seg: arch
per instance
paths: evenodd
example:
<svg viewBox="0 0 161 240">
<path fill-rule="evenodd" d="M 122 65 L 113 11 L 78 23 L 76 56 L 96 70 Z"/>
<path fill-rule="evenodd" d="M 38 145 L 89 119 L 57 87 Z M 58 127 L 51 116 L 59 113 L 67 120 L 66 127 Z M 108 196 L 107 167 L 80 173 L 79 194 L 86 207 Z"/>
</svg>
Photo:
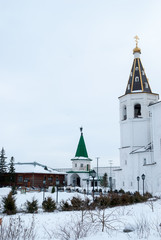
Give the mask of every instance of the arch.
<svg viewBox="0 0 161 240">
<path fill-rule="evenodd" d="M 139 104 L 135 104 L 134 107 L 134 118 L 137 118 L 141 116 L 141 105 Z"/>
<path fill-rule="evenodd" d="M 127 118 L 127 109 L 125 104 L 123 107 L 123 113 L 122 111 L 123 116 L 122 120 L 126 120 Z"/>
<path fill-rule="evenodd" d="M 80 176 L 78 174 L 74 173 L 75 174 L 72 174 L 70 178 L 70 182 L 73 187 L 77 187 L 76 186 L 80 187 L 80 181 L 81 183 L 80 178 Z"/>
</svg>

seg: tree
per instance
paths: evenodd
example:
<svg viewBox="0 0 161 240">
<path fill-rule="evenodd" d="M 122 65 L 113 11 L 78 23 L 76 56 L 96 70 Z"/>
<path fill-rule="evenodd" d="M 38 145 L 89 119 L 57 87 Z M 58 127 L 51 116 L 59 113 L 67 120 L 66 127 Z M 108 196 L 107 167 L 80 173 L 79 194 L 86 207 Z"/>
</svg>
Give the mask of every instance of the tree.
<svg viewBox="0 0 161 240">
<path fill-rule="evenodd" d="M 101 180 L 100 185 L 105 188 L 107 188 L 108 184 L 108 181 L 107 174 L 106 172 L 103 176 L 103 178 Z"/>
<path fill-rule="evenodd" d="M 9 167 L 9 180 L 10 184 L 12 187 L 12 194 L 16 194 L 17 193 L 15 187 L 15 174 L 14 161 L 14 157 L 12 156 L 10 160 Z"/>
<path fill-rule="evenodd" d="M 48 198 L 44 200 L 42 204 L 42 208 L 43 208 L 45 212 L 54 212 L 52 211 L 56 210 L 56 204 L 54 200 L 53 201 L 51 197 L 48 197 Z"/>
<path fill-rule="evenodd" d="M 4 211 L 2 211 L 8 215 L 15 214 L 16 214 L 16 205 L 15 201 L 16 201 L 12 194 L 12 192 L 10 192 L 7 197 L 3 197 L 2 200 Z"/>
<path fill-rule="evenodd" d="M 15 174 L 14 161 L 14 157 L 12 156 L 10 160 L 9 167 L 9 173 L 14 175 Z"/>
<path fill-rule="evenodd" d="M 6 173 L 7 171 L 6 158 L 8 157 L 5 157 L 5 152 L 3 147 L 0 153 L 0 173 Z"/>
</svg>

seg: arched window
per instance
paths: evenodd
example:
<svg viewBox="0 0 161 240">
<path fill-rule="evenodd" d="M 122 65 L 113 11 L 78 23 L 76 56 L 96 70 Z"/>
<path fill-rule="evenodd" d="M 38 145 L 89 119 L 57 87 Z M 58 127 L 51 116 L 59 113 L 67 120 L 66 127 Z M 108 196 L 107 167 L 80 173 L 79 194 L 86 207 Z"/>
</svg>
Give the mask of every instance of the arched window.
<svg viewBox="0 0 161 240">
<path fill-rule="evenodd" d="M 134 109 L 134 118 L 137 118 L 141 116 L 141 105 L 139 104 L 135 104 Z"/>
<path fill-rule="evenodd" d="M 126 120 L 127 118 L 127 112 L 126 105 L 124 105 L 123 108 L 123 120 Z"/>
</svg>

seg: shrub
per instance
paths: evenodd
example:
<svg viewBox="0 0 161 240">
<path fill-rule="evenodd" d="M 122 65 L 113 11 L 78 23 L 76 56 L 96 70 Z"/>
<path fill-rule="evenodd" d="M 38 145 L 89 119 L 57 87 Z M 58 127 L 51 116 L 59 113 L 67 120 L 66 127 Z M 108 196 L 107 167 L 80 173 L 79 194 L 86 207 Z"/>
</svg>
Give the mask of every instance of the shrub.
<svg viewBox="0 0 161 240">
<path fill-rule="evenodd" d="M 110 198 L 106 196 L 102 196 L 98 198 L 97 201 L 97 207 L 100 209 L 104 209 L 108 207 L 109 207 L 110 203 Z"/>
<path fill-rule="evenodd" d="M 71 200 L 72 211 L 73 210 L 80 210 L 81 206 L 82 206 L 82 202 L 83 202 L 81 198 L 79 197 L 73 197 Z"/>
<path fill-rule="evenodd" d="M 112 193 L 110 196 L 110 207 L 119 206 L 120 204 L 120 196 L 118 194 Z"/>
<path fill-rule="evenodd" d="M 42 205 L 42 209 L 43 208 L 45 212 L 53 212 L 56 208 L 56 204 L 54 200 L 53 201 L 51 197 L 48 197 L 47 199 L 43 201 Z"/>
<path fill-rule="evenodd" d="M 12 196 L 12 191 L 6 196 L 8 197 L 3 197 L 2 200 L 4 211 L 2 211 L 8 215 L 16 214 L 16 206 L 15 201 L 16 201 L 13 195 Z"/>
<path fill-rule="evenodd" d="M 151 193 L 147 192 L 144 194 L 144 196 L 147 200 L 148 199 L 153 197 Z"/>
<path fill-rule="evenodd" d="M 125 192 L 122 188 L 121 190 L 120 188 L 119 193 L 124 194 Z"/>
<path fill-rule="evenodd" d="M 122 205 L 126 205 L 131 204 L 129 203 L 133 200 L 131 198 L 130 200 L 130 195 L 127 193 L 123 194 L 120 196 L 120 204 Z"/>
<path fill-rule="evenodd" d="M 55 193 L 55 186 L 53 186 L 52 189 L 51 193 Z"/>
<path fill-rule="evenodd" d="M 38 207 L 38 201 L 34 199 L 33 198 L 31 202 L 29 201 L 26 202 L 26 209 L 28 213 L 37 213 Z"/>
<path fill-rule="evenodd" d="M 71 211 L 72 210 L 71 205 L 67 202 L 69 201 L 64 201 L 63 199 L 60 203 L 61 210 L 64 211 Z"/>
<path fill-rule="evenodd" d="M 32 218 L 32 222 L 31 220 L 29 224 L 26 224 L 24 220 L 22 220 L 20 216 L 14 218 L 12 217 L 11 217 L 5 221 L 3 223 L 0 227 L 0 239 L 3 240 L 21 240 L 19 239 L 28 240 L 32 240 L 36 239 L 35 222 L 34 218 Z"/>
</svg>

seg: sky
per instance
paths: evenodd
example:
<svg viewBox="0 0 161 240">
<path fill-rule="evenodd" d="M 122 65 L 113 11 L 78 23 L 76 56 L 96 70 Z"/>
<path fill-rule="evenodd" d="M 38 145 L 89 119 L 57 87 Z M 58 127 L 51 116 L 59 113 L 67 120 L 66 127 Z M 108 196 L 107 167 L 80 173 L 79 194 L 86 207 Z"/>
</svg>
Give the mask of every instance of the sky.
<svg viewBox="0 0 161 240">
<path fill-rule="evenodd" d="M 96 166 L 96 157 L 99 157 L 99 166 L 108 166 L 111 159 L 114 165 L 119 165 L 120 128 L 119 130 L 119 102 L 118 97 L 124 94 L 133 61 L 133 49 L 135 45 L 134 36 L 138 35 L 140 39 L 139 44 L 142 52 L 141 60 L 153 92 L 161 94 L 161 69 L 160 65 L 161 47 L 161 0 L 155 0 L 130 1 L 126 0 L 56 0 L 30 0 L 26 1 L 18 0 L 0 0 L 0 110 L 1 114 L 0 121 L 0 148 L 4 147 L 8 161 L 13 155 L 16 162 L 38 162 L 54 168 L 62 168 L 71 167 L 70 159 L 74 157 L 80 136 L 80 127 L 83 126 L 83 132 L 88 154 L 93 160 L 92 167 Z"/>
</svg>

